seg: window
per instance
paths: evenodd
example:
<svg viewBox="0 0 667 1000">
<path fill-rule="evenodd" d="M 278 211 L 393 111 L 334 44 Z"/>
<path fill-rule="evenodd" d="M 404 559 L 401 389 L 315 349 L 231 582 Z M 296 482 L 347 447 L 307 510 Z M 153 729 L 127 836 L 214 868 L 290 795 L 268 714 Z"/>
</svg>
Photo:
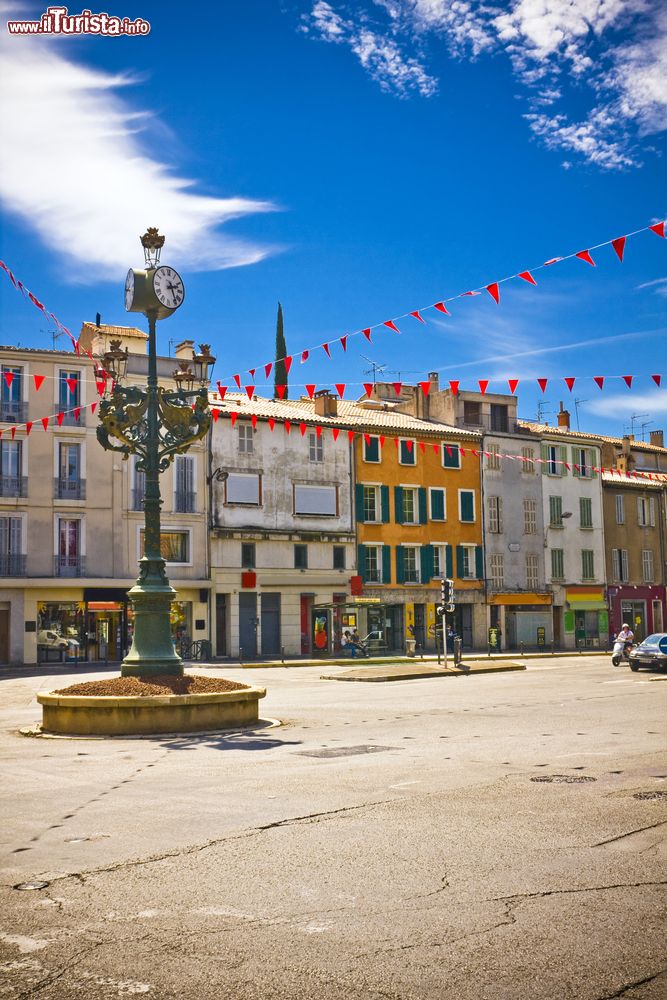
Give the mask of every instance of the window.
<svg viewBox="0 0 667 1000">
<path fill-rule="evenodd" d="M 535 499 L 531 498 L 524 498 L 523 503 L 524 529 L 524 534 L 535 534 L 537 530 L 537 503 Z"/>
<path fill-rule="evenodd" d="M 137 468 L 137 460 L 135 457 L 134 466 L 134 483 L 132 493 L 132 510 L 142 510 L 145 493 L 146 480 L 146 476 L 144 471 Z"/>
<path fill-rule="evenodd" d="M 230 473 L 225 483 L 226 504 L 261 505 L 261 476 L 256 473 Z"/>
<path fill-rule="evenodd" d="M 490 422 L 492 431 L 508 433 L 508 407 L 504 404 L 492 404 L 490 406 Z"/>
<path fill-rule="evenodd" d="M 76 408 L 81 406 L 81 376 L 79 372 L 61 370 L 59 374 L 59 393 L 58 404 L 61 411 L 65 413 L 63 423 L 67 425 L 78 424 L 78 420 L 73 411 Z"/>
<path fill-rule="evenodd" d="M 549 521 L 550 527 L 563 527 L 562 508 L 562 496 L 549 496 Z"/>
<path fill-rule="evenodd" d="M 625 524 L 625 497 L 621 494 L 617 494 L 615 497 L 616 524 Z"/>
<path fill-rule="evenodd" d="M 642 550 L 642 558 L 643 580 L 646 583 L 650 583 L 654 582 L 654 570 L 653 550 Z"/>
<path fill-rule="evenodd" d="M 27 417 L 27 407 L 23 400 L 23 368 L 9 365 L 2 365 L 0 369 L 0 420 L 8 422 L 24 422 Z"/>
<path fill-rule="evenodd" d="M 463 417 L 465 425 L 480 426 L 482 425 L 481 403 L 478 401 L 464 401 L 463 406 Z"/>
<path fill-rule="evenodd" d="M 404 583 L 409 584 L 420 583 L 419 574 L 419 557 L 418 559 L 419 549 L 417 546 L 402 546 L 403 556 Z"/>
<path fill-rule="evenodd" d="M 312 485 L 294 484 L 294 513 L 300 515 L 331 516 L 336 516 L 338 512 L 337 507 L 337 487 L 325 485 Z"/>
<path fill-rule="evenodd" d="M 418 496 L 416 488 L 408 487 L 402 487 L 402 523 L 407 524 L 415 524 L 419 523 L 418 510 Z"/>
<path fill-rule="evenodd" d="M 594 559 L 594 554 L 593 550 L 582 550 L 581 554 L 582 558 L 582 580 L 595 580 Z"/>
<path fill-rule="evenodd" d="M 322 437 L 316 433 L 309 433 L 309 461 L 312 463 L 322 463 L 324 459 L 323 454 L 323 442 Z"/>
<path fill-rule="evenodd" d="M 363 513 L 365 522 L 376 523 L 380 521 L 380 487 L 376 486 L 369 486 L 363 485 Z"/>
<path fill-rule="evenodd" d="M 440 578 L 444 578 L 446 575 L 446 544 L 433 544 L 433 577 Z"/>
<path fill-rule="evenodd" d="M 13 516 L 0 516 L 0 577 L 21 576 L 25 574 L 25 556 L 22 552 L 22 518 Z"/>
<path fill-rule="evenodd" d="M 196 496 L 194 488 L 194 458 L 187 456 L 177 456 L 175 460 L 174 485 L 175 483 L 174 510 L 181 513 L 194 513 L 196 509 Z"/>
<path fill-rule="evenodd" d="M 297 569 L 303 570 L 308 568 L 308 546 L 305 544 L 294 544 L 294 568 Z"/>
<path fill-rule="evenodd" d="M 627 582 L 629 578 L 628 565 L 628 554 L 627 550 L 619 549 L 612 549 L 612 574 L 615 582 Z"/>
<path fill-rule="evenodd" d="M 500 453 L 499 445 L 493 444 L 489 446 L 487 461 L 487 470 L 500 470 L 501 466 Z"/>
<path fill-rule="evenodd" d="M 637 513 L 638 525 L 644 527 L 655 527 L 655 502 L 654 498 L 645 498 L 639 497 L 637 500 Z"/>
<path fill-rule="evenodd" d="M 346 567 L 346 551 L 344 546 L 340 545 L 333 545 L 333 569 L 338 570 L 344 570 Z"/>
<path fill-rule="evenodd" d="M 574 477 L 592 478 L 594 474 L 593 467 L 594 465 L 595 453 L 593 449 L 576 447 L 572 449 L 573 473 Z"/>
<path fill-rule="evenodd" d="M 443 467 L 451 469 L 459 469 L 461 466 L 461 462 L 460 449 L 458 444 L 451 444 L 447 443 L 442 445 L 442 463 Z"/>
<path fill-rule="evenodd" d="M 462 579 L 477 579 L 476 552 L 476 546 L 472 545 L 462 545 L 458 547 L 460 555 L 459 570 L 459 574 Z"/>
<path fill-rule="evenodd" d="M 430 520 L 442 521 L 446 521 L 446 490 L 441 488 L 429 488 Z"/>
<path fill-rule="evenodd" d="M 488 530 L 492 533 L 500 533 L 503 531 L 502 510 L 502 498 L 497 496 L 490 496 L 487 498 L 488 520 Z"/>
<path fill-rule="evenodd" d="M 190 533 L 186 530 L 169 530 L 160 532 L 160 552 L 163 559 L 168 563 L 190 563 Z M 143 557 L 144 553 L 144 530 L 140 529 L 140 556 Z"/>
<path fill-rule="evenodd" d="M 241 568 L 248 570 L 256 569 L 256 544 L 253 542 L 241 544 Z"/>
<path fill-rule="evenodd" d="M 238 447 L 239 453 L 249 454 L 254 452 L 254 428 L 249 424 L 239 424 L 237 429 L 238 433 Z"/>
<path fill-rule="evenodd" d="M 526 585 L 529 590 L 536 590 L 539 585 L 539 559 L 537 555 L 529 552 L 526 556 Z"/>
<path fill-rule="evenodd" d="M 81 521 L 77 519 L 71 519 L 58 517 L 58 548 L 56 556 L 56 576 L 78 576 L 83 574 L 83 565 L 81 557 Z"/>
<path fill-rule="evenodd" d="M 403 465 L 416 465 L 416 457 L 415 444 L 414 440 L 401 439 L 399 443 L 399 463 Z"/>
<path fill-rule="evenodd" d="M 27 495 L 27 477 L 22 476 L 23 462 L 23 443 L 19 441 L 10 441 L 0 440 L 0 496 L 11 497 L 23 497 Z"/>
<path fill-rule="evenodd" d="M 58 447 L 58 475 L 56 481 L 55 497 L 62 499 L 85 499 L 85 490 L 81 477 L 81 444 L 61 442 Z"/>
<path fill-rule="evenodd" d="M 531 447 L 523 447 L 521 453 L 523 459 L 522 466 L 522 472 L 525 474 L 535 474 L 535 460 L 534 449 Z"/>
<path fill-rule="evenodd" d="M 459 518 L 461 522 L 470 523 L 475 521 L 475 496 L 474 491 L 468 490 L 459 490 Z"/>
<path fill-rule="evenodd" d="M 592 509 L 592 499 L 588 497 L 580 497 L 579 503 L 580 507 L 580 528 L 593 528 Z"/>
<path fill-rule="evenodd" d="M 567 458 L 567 450 L 565 446 L 557 445 L 542 445 L 542 452 L 543 468 L 547 475 L 554 476 L 565 476 L 567 471 L 565 465 Z"/>
<path fill-rule="evenodd" d="M 489 565 L 491 585 L 496 589 L 502 589 L 504 578 L 504 559 L 503 554 L 495 553 L 490 556 Z"/>
<path fill-rule="evenodd" d="M 551 549 L 551 574 L 552 580 L 564 580 L 564 553 L 563 549 Z"/>
<path fill-rule="evenodd" d="M 372 436 L 364 435 L 363 442 L 363 459 L 365 462 L 380 463 L 380 449 L 379 438 L 376 436 Z"/>
<path fill-rule="evenodd" d="M 382 583 L 382 566 L 381 551 L 382 547 L 378 545 L 368 545 L 363 547 L 365 552 L 365 571 L 363 575 L 365 582 L 372 583 Z"/>
</svg>

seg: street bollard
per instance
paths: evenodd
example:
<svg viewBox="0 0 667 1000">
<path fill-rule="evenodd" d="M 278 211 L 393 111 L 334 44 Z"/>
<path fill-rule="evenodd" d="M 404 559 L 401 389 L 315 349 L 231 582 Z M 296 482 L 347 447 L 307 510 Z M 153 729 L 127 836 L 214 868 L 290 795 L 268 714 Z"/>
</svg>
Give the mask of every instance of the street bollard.
<svg viewBox="0 0 667 1000">
<path fill-rule="evenodd" d="M 552 639 L 551 644 L 551 654 L 553 657 L 554 653 L 554 642 Z"/>
<path fill-rule="evenodd" d="M 242 663 L 243 659 L 243 650 L 241 646 L 239 646 L 239 662 Z"/>
<path fill-rule="evenodd" d="M 521 643 L 520 641 L 520 655 L 523 656 L 525 655 L 524 644 L 523 640 Z"/>
<path fill-rule="evenodd" d="M 285 651 L 284 646 L 281 646 L 281 661 L 284 665 L 285 659 Z"/>
</svg>

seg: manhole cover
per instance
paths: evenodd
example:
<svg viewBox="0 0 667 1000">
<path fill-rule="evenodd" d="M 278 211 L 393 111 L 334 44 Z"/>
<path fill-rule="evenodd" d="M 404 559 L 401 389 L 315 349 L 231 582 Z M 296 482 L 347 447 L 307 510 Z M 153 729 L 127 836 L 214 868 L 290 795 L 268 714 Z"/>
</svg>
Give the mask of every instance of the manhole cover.
<svg viewBox="0 0 667 1000">
<path fill-rule="evenodd" d="M 591 776 L 577 775 L 568 775 L 557 774 L 553 775 L 545 775 L 535 776 L 530 778 L 531 782 L 546 783 L 586 783 L 595 782 L 597 779 Z"/>
<path fill-rule="evenodd" d="M 300 755 L 318 758 L 332 758 L 348 756 L 368 754 L 382 752 L 401 748 L 395 747 L 372 745 L 361 745 L 357 746 L 336 748 L 324 748 L 320 750 L 306 751 L 296 752 Z"/>
<path fill-rule="evenodd" d="M 667 798 L 667 790 L 658 790 L 654 791 L 646 791 L 633 794 L 633 798 L 640 800 L 658 800 Z"/>
<path fill-rule="evenodd" d="M 37 890 L 41 890 L 48 887 L 51 884 L 47 881 L 33 881 L 29 882 L 20 883 L 14 886 L 14 889 L 20 891 Z"/>
</svg>

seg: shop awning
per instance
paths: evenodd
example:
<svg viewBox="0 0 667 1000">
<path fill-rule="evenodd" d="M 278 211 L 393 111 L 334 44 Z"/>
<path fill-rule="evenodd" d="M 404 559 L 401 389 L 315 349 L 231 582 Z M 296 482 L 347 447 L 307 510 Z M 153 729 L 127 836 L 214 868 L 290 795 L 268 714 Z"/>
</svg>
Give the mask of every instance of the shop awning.
<svg viewBox="0 0 667 1000">
<path fill-rule="evenodd" d="M 607 610 L 604 588 L 579 586 L 581 587 L 574 587 L 566 588 L 566 600 L 571 610 L 579 611 L 588 610 L 594 611 Z"/>
<path fill-rule="evenodd" d="M 489 596 L 488 601 L 490 605 L 552 605 L 552 593 L 516 592 L 509 593 L 495 593 Z"/>
</svg>

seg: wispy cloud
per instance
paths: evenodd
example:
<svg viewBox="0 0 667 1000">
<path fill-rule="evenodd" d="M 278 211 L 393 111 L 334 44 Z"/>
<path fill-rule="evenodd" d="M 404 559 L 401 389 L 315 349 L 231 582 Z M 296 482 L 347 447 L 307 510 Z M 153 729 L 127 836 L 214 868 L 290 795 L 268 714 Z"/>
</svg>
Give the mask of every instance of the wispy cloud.
<svg viewBox="0 0 667 1000">
<path fill-rule="evenodd" d="M 214 270 L 253 263 L 265 257 L 272 249 L 228 234 L 221 226 L 252 213 L 273 210 L 271 203 L 243 197 L 215 197 L 196 193 L 195 181 L 179 176 L 169 161 L 167 131 L 161 127 L 162 159 L 148 151 L 147 129 L 156 137 L 152 112 L 134 108 L 127 97 L 133 82 L 131 76 L 113 75 L 76 62 L 64 52 L 67 42 L 12 36 L 0 32 L 2 141 L 0 145 L 0 199 L 6 209 L 34 230 L 46 246 L 73 264 L 69 273 L 74 280 L 117 279 L 118 271 L 137 258 L 139 232 L 147 225 L 157 225 L 168 235 L 170 254 L 192 270 Z M 7 8 L 0 4 L 0 17 L 6 16 Z"/>
<path fill-rule="evenodd" d="M 667 415 L 667 393 L 663 390 L 657 389 L 642 393 L 627 390 L 623 393 L 600 394 L 600 398 L 586 403 L 586 410 L 598 416 L 614 418 L 621 416 L 628 416 L 639 413 L 647 413 L 649 417 L 655 417 Z"/>
<path fill-rule="evenodd" d="M 461 59 L 502 52 L 508 57 L 530 105 L 525 117 L 534 135 L 550 149 L 566 151 L 604 169 L 626 169 L 639 164 L 642 139 L 667 129 L 667 9 L 660 0 L 515 0 L 504 9 L 481 0 L 374 0 L 365 8 L 358 4 L 349 8 L 318 0 L 303 21 L 310 35 L 349 46 L 384 89 L 396 91 L 402 98 L 412 91 L 431 97 L 438 83 L 429 70 L 423 42 L 431 37 L 443 41 L 449 53 Z M 359 58 L 360 35 L 368 34 L 379 51 L 386 47 L 391 53 L 391 64 L 403 68 L 395 75 Z M 586 108 L 579 120 L 570 119 L 564 105 L 570 95 Z"/>
<path fill-rule="evenodd" d="M 642 290 L 649 288 L 653 288 L 656 293 L 662 297 L 667 297 L 667 277 L 663 277 L 639 284 L 637 288 Z"/>
</svg>

